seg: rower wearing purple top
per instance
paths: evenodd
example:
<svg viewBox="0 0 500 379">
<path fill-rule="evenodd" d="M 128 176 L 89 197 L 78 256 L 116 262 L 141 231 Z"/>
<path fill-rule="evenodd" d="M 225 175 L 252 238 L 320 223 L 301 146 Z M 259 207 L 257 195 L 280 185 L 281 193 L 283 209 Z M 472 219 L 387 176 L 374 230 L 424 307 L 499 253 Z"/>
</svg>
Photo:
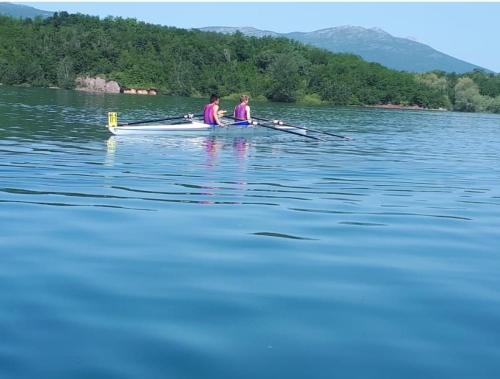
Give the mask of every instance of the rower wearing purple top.
<svg viewBox="0 0 500 379">
<path fill-rule="evenodd" d="M 226 111 L 219 110 L 220 97 L 216 95 L 212 95 L 210 99 L 210 103 L 205 105 L 203 113 L 204 117 L 204 124 L 215 125 L 222 127 L 225 125 L 220 121 L 219 117 L 223 116 Z"/>
<path fill-rule="evenodd" d="M 249 102 L 249 97 L 246 95 L 242 95 L 240 98 L 240 103 L 235 107 L 234 112 L 234 116 L 235 120 L 240 121 L 244 121 L 240 124 L 245 125 L 251 124 L 250 108 L 248 104 Z"/>
</svg>

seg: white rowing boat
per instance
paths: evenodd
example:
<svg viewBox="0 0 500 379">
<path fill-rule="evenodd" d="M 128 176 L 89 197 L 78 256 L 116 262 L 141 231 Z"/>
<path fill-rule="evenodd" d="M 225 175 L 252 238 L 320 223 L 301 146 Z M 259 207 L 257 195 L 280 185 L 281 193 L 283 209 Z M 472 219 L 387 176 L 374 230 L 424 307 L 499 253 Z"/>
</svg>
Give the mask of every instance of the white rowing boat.
<svg viewBox="0 0 500 379">
<path fill-rule="evenodd" d="M 209 125 L 197 120 L 187 120 L 183 122 L 166 124 L 152 124 L 116 125 L 108 124 L 109 131 L 115 135 L 203 135 L 207 134 L 228 135 L 245 135 L 264 134 L 282 131 L 288 131 L 305 135 L 306 131 L 291 126 L 279 125 L 275 125 L 271 127 L 267 127 L 260 125 L 236 125 L 232 124 L 224 127 Z"/>
</svg>

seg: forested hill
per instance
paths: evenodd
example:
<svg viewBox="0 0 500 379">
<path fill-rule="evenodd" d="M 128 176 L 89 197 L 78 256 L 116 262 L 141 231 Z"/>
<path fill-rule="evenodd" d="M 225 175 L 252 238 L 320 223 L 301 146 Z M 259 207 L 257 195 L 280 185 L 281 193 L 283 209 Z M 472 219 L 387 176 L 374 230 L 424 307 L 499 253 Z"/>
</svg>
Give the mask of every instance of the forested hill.
<svg viewBox="0 0 500 379">
<path fill-rule="evenodd" d="M 16 18 L 30 18 L 41 17 L 43 18 L 52 16 L 54 12 L 46 11 L 42 10 L 32 7 L 24 5 L 8 3 L 9 2 L 0 2 L 0 15 L 6 16 L 10 16 Z"/>
<path fill-rule="evenodd" d="M 116 80 L 124 87 L 157 87 L 162 93 L 191 96 L 206 96 L 214 92 L 224 96 L 234 94 L 247 93 L 254 97 L 264 97 L 273 101 L 293 102 L 298 100 L 323 101 L 335 104 L 388 104 L 418 105 L 431 108 L 450 107 L 455 100 L 454 93 L 449 93 L 461 78 L 433 74 L 429 77 L 391 70 L 374 63 L 368 63 L 353 55 L 332 53 L 283 38 L 260 38 L 246 37 L 239 33 L 231 35 L 198 31 L 191 31 L 142 23 L 132 19 L 108 18 L 101 20 L 96 16 L 72 15 L 63 12 L 47 19 L 21 20 L 0 16 L 0 82 L 4 84 L 27 84 L 35 86 L 57 86 L 72 89 L 77 75 L 97 75 Z"/>
</svg>

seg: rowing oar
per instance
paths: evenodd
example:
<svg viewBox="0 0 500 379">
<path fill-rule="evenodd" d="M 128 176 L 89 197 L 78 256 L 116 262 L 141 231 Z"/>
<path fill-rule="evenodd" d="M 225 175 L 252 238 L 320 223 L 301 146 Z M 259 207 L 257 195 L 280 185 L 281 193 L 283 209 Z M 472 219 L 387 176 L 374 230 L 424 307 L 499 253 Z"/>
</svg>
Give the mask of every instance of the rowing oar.
<svg viewBox="0 0 500 379">
<path fill-rule="evenodd" d="M 276 120 L 271 120 L 252 116 L 252 118 L 262 121 L 271 122 L 274 124 L 288 126 L 307 131 L 319 133 L 343 139 L 350 140 L 352 139 L 349 137 L 339 135 L 315 129 L 307 128 L 299 126 L 293 125 L 291 125 L 282 121 Z"/>
<path fill-rule="evenodd" d="M 291 131 L 292 130 L 283 129 L 260 123 L 255 122 L 251 124 L 254 125 L 274 130 L 282 132 L 284 132 L 296 135 L 303 137 L 321 141 L 325 141 L 326 140 L 317 137 L 311 136 L 297 132 Z M 246 120 L 240 120 L 234 117 L 230 116 L 225 116 L 223 117 L 230 118 L 237 121 L 237 122 L 233 124 L 229 124 L 228 126 L 232 125 L 236 125 Z"/>
<path fill-rule="evenodd" d="M 186 119 L 186 120 L 194 118 L 192 117 L 197 117 L 200 115 L 186 114 L 185 115 L 158 119 L 146 120 L 119 124 L 116 126 L 124 126 L 140 124 L 152 123 L 154 122 L 167 121 L 181 119 Z"/>
</svg>

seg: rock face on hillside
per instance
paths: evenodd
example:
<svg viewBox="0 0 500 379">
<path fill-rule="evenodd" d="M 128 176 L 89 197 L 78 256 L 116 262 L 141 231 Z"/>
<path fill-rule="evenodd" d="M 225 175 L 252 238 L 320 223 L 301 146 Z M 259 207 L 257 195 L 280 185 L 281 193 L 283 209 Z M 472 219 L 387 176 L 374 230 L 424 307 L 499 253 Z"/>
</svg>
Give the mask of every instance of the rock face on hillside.
<svg viewBox="0 0 500 379">
<path fill-rule="evenodd" d="M 106 81 L 105 79 L 98 77 L 78 77 L 76 80 L 76 85 L 75 89 L 81 91 L 99 93 L 122 93 L 127 94 L 150 95 L 157 95 L 159 91 L 155 88 L 134 88 L 122 87 L 115 81 Z"/>
<path fill-rule="evenodd" d="M 115 81 L 106 81 L 105 79 L 98 77 L 93 78 L 91 77 L 78 77 L 76 80 L 76 90 L 84 91 L 89 92 L 114 93 L 120 93 L 121 89 L 120 85 Z"/>
</svg>

